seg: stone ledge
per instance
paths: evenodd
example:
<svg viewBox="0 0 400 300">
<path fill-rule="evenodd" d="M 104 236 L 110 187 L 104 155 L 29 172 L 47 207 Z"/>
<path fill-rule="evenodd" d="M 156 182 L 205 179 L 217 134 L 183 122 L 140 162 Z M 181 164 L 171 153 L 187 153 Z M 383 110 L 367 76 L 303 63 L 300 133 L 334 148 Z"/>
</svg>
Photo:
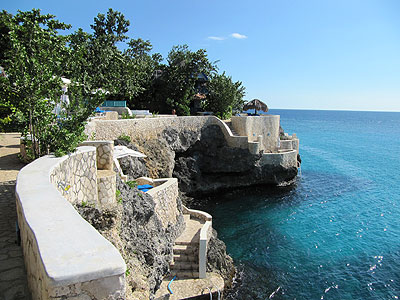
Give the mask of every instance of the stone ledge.
<svg viewBox="0 0 400 300">
<path fill-rule="evenodd" d="M 261 161 L 261 165 L 263 166 L 267 165 L 276 166 L 282 166 L 286 168 L 295 167 L 297 168 L 297 151 L 295 150 L 288 150 L 288 151 L 280 153 L 264 153 L 262 156 Z"/>
<path fill-rule="evenodd" d="M 36 288 L 38 281 L 42 291 L 37 291 L 33 294 L 40 295 L 44 291 L 49 292 L 58 287 L 67 286 L 92 281 L 105 280 L 106 278 L 123 277 L 126 269 L 125 263 L 117 249 L 81 217 L 71 204 L 67 201 L 50 181 L 50 175 L 53 169 L 64 161 L 77 154 L 90 151 L 95 151 L 95 147 L 80 147 L 76 153 L 59 158 L 52 156 L 46 156 L 36 160 L 22 169 L 17 177 L 16 192 L 17 205 L 19 209 L 18 222 L 21 229 L 21 235 L 27 238 L 22 245 L 24 249 L 25 259 L 31 289 Z M 37 254 L 24 248 L 32 245 L 38 245 L 29 250 L 37 250 Z M 37 267 L 29 264 L 35 259 L 39 261 Z M 124 290 L 124 279 L 119 289 Z M 113 294 L 117 288 L 113 287 Z"/>
</svg>

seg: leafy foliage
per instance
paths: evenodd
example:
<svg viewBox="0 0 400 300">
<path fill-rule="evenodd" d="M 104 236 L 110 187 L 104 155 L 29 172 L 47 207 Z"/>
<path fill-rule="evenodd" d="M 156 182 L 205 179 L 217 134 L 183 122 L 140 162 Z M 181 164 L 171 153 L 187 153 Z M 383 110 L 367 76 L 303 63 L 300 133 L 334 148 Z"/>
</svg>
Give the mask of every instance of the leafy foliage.
<svg viewBox="0 0 400 300">
<path fill-rule="evenodd" d="M 243 98 L 245 94 L 245 89 L 240 81 L 233 82 L 231 77 L 226 75 L 224 71 L 222 74 L 213 74 L 209 83 L 208 82 L 208 87 L 209 93 L 203 107 L 209 111 L 213 111 L 215 115 L 222 119 L 226 119 L 230 118 L 233 112 L 241 111 L 243 106 L 244 101 Z"/>
<path fill-rule="evenodd" d="M 60 155 L 70 152 L 84 139 L 84 127 L 87 119 L 104 100 L 127 100 L 130 108 L 148 109 L 153 112 L 170 113 L 173 109 L 180 115 L 189 115 L 191 104 L 196 93 L 199 93 L 199 76 L 211 79 L 202 85 L 206 90 L 200 92 L 208 97 L 202 103 L 205 109 L 213 111 L 220 117 L 227 117 L 235 110 L 240 108 L 243 102 L 244 88 L 240 82 L 234 82 L 224 73 L 218 76 L 216 63 L 210 62 L 204 49 L 191 51 L 187 45 L 174 46 L 168 55 L 164 64 L 161 54 L 153 53 L 150 41 L 139 39 L 129 39 L 127 35 L 130 23 L 122 13 L 109 9 L 106 14 L 98 14 L 91 26 L 92 33 L 87 33 L 80 28 L 71 34 L 63 35 L 58 32 L 72 27 L 57 20 L 50 14 L 42 15 L 39 9 L 25 12 L 20 11 L 14 16 L 3 10 L 0 14 L 0 57 L 1 65 L 7 75 L 0 74 L 0 130 L 16 128 L 22 132 L 35 158 L 50 152 Z M 60 100 L 63 75 L 72 81 L 68 88 L 69 104 Z M 127 48 L 122 51 L 117 47 L 124 43 Z M 55 115 L 55 106 L 59 112 Z"/>
<path fill-rule="evenodd" d="M 137 187 L 138 183 L 137 185 L 137 182 L 134 180 L 130 181 L 127 181 L 126 184 L 132 189 L 136 187 Z"/>
<path fill-rule="evenodd" d="M 130 136 L 123 134 L 119 136 L 118 139 L 121 140 L 122 140 L 128 143 L 131 143 L 131 139 Z"/>
<path fill-rule="evenodd" d="M 173 47 L 167 56 L 167 65 L 158 64 L 157 74 L 153 75 L 153 79 L 146 90 L 138 97 L 142 108 L 147 107 L 154 111 L 158 111 L 162 113 L 170 113 L 174 108 L 179 115 L 190 115 L 190 105 L 194 96 L 197 92 L 196 85 L 199 73 L 208 76 L 217 71 L 216 65 L 208 60 L 206 50 L 200 49 L 195 52 L 191 51 L 187 45 L 179 45 Z"/>
<path fill-rule="evenodd" d="M 4 11 L 1 14 L 2 28 L 7 28 L 9 40 L 5 41 L 10 47 L 3 52 L 4 59 L 2 63 L 7 75 L 0 78 L 0 95 L 3 103 L 8 103 L 20 112 L 26 121 L 22 130 L 24 136 L 30 135 L 30 140 L 37 146 L 33 147 L 35 157 L 52 150 L 47 142 L 51 131 L 56 125 L 56 117 L 53 111 L 55 104 L 59 102 L 61 90 L 62 58 L 65 54 L 66 50 L 65 46 L 66 38 L 58 34 L 58 30 L 68 29 L 70 26 L 55 20 L 53 15 L 41 15 L 39 10 L 34 10 L 27 12 L 18 12 L 14 17 Z"/>
<path fill-rule="evenodd" d="M 144 41 L 140 39 L 132 39 L 127 44 L 128 48 L 124 52 L 118 49 L 117 44 L 126 42 L 129 38 L 125 35 L 128 31 L 129 23 L 121 13 L 109 9 L 106 15 L 100 14 L 94 19 L 94 23 L 91 27 L 95 33 L 91 34 L 87 33 L 80 29 L 70 35 L 70 41 L 69 46 L 71 50 L 71 54 L 67 60 L 67 77 L 75 81 L 83 84 L 93 90 L 101 89 L 107 91 L 106 96 L 106 100 L 119 100 L 124 99 L 128 101 L 136 96 L 144 90 L 146 83 L 151 77 L 155 63 L 155 59 L 159 59 L 157 55 L 153 57 L 148 54 L 152 47 L 149 41 Z"/>
<path fill-rule="evenodd" d="M 1 15 L 2 27 L 8 28 L 10 47 L 3 54 L 5 58 L 3 62 L 7 76 L 0 78 L 0 91 L 2 103 L 10 105 L 15 108 L 24 122 L 21 130 L 24 137 L 32 143 L 32 151 L 35 158 L 50 152 L 60 155 L 73 151 L 80 142 L 86 138 L 83 133 L 86 120 L 93 111 L 104 99 L 104 93 L 100 91 L 93 91 L 90 84 L 74 84 L 70 86 L 69 94 L 71 102 L 67 104 L 60 101 L 62 83 L 61 78 L 65 71 L 65 58 L 70 56 L 71 50 L 66 45 L 69 37 L 58 34 L 59 30 L 69 29 L 70 25 L 59 22 L 51 15 L 42 15 L 38 9 L 27 12 L 19 12 L 14 16 L 3 11 Z M 58 116 L 54 112 L 56 105 L 61 106 L 62 111 Z"/>
</svg>

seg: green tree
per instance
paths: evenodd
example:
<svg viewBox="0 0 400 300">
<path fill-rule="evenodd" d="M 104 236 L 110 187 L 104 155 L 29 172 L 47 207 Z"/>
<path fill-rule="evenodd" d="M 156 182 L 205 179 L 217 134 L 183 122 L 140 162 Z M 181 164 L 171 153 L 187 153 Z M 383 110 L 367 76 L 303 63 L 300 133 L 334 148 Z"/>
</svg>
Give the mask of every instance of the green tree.
<svg viewBox="0 0 400 300">
<path fill-rule="evenodd" d="M 145 41 L 139 38 L 140 39 L 131 39 L 128 43 L 128 47 L 124 54 L 126 61 L 125 83 L 126 82 L 125 90 L 126 88 L 125 94 L 128 95 L 127 99 L 132 100 L 147 89 L 150 88 L 154 72 L 159 65 L 162 59 L 161 55 L 157 53 L 150 55 L 152 48 L 150 41 Z M 136 105 L 135 101 L 127 101 L 133 109 Z"/>
<path fill-rule="evenodd" d="M 66 51 L 66 37 L 59 35 L 58 31 L 70 28 L 70 26 L 55 20 L 53 15 L 41 15 L 40 10 L 34 9 L 25 13 L 20 11 L 14 16 L 4 11 L 1 14 L 1 28 L 8 28 L 9 46 L 2 54 L 4 58 L 2 62 L 7 76 L 0 78 L 0 95 L 3 103 L 8 103 L 21 113 L 26 121 L 23 128 L 23 134 L 28 140 L 28 136 L 34 145 L 33 152 L 35 157 L 48 150 L 48 144 L 46 140 L 48 136 L 48 129 L 50 124 L 55 124 L 55 116 L 52 112 L 55 104 L 59 102 L 61 91 L 62 62 Z"/>
<path fill-rule="evenodd" d="M 146 86 L 144 91 L 135 98 L 135 102 L 138 107 L 150 109 L 155 112 L 168 113 L 174 108 L 179 115 L 190 115 L 190 106 L 194 96 L 197 92 L 196 87 L 196 83 L 198 79 L 198 75 L 202 73 L 208 76 L 217 70 L 216 65 L 208 60 L 206 50 L 200 49 L 195 52 L 191 51 L 187 45 L 179 45 L 173 47 L 167 57 L 167 64 L 161 64 L 161 56 L 158 54 L 152 56 L 153 63 L 150 69 L 153 70 L 152 75 Z"/>
<path fill-rule="evenodd" d="M 70 39 L 71 37 L 58 34 L 58 30 L 70 29 L 70 25 L 59 22 L 51 15 L 41 15 L 40 10 L 34 10 L 27 12 L 19 12 L 14 16 L 3 11 L 1 16 L 2 26 L 8 28 L 10 46 L 4 53 L 4 66 L 7 76 L 0 78 L 0 90 L 1 102 L 14 108 L 23 121 L 22 133 L 26 141 L 32 144 L 33 158 L 52 152 L 61 155 L 73 151 L 76 147 L 85 137 L 83 133 L 86 120 L 93 112 L 95 108 L 104 101 L 104 94 L 100 89 L 95 89 L 90 80 L 85 81 L 84 78 L 89 78 L 89 66 L 81 64 L 88 50 L 84 47 L 75 48 L 66 46 L 69 39 L 71 45 L 77 44 L 82 45 L 82 41 L 87 40 L 87 34 L 81 31 L 75 36 L 76 40 Z M 80 78 L 85 84 L 74 80 L 69 89 L 70 104 L 64 103 L 60 101 L 62 81 L 60 77 L 68 72 L 66 63 L 71 57 L 80 62 L 75 65 L 72 61 L 73 70 L 72 74 L 80 72 Z M 57 105 L 62 107 L 61 113 L 57 116 L 53 111 Z"/>
<path fill-rule="evenodd" d="M 166 102 L 170 109 L 176 109 L 177 113 L 183 115 L 190 115 L 190 104 L 196 92 L 195 85 L 199 74 L 204 73 L 207 77 L 217 70 L 216 65 L 208 60 L 206 50 L 202 49 L 197 50 L 196 52 L 190 51 L 187 45 L 182 46 L 174 46 L 168 55 L 167 60 L 168 64 L 166 68 L 165 77 L 165 89 L 164 94 L 166 98 Z"/>
<path fill-rule="evenodd" d="M 9 34 L 8 34 L 10 29 L 9 26 L 9 22 L 12 17 L 13 16 L 6 11 L 4 9 L 0 14 L 0 61 L 3 66 L 4 61 L 6 58 L 6 54 L 11 48 L 11 42 Z"/>
<path fill-rule="evenodd" d="M 139 38 L 130 40 L 128 44 L 128 48 L 125 53 L 131 60 L 132 67 L 131 78 L 135 80 L 138 87 L 138 93 L 128 100 L 129 107 L 140 109 L 147 109 L 158 112 L 162 111 L 165 101 L 164 97 L 161 97 L 161 91 L 164 91 L 164 84 L 160 77 L 164 67 L 161 63 L 162 57 L 159 53 L 151 54 L 152 46 L 149 40 L 145 41 Z M 159 72 L 159 76 L 157 76 L 157 72 Z"/>
<path fill-rule="evenodd" d="M 234 82 L 230 76 L 227 76 L 224 71 L 222 74 L 213 74 L 209 83 L 208 84 L 208 90 L 209 92 L 205 102 L 204 103 L 204 109 L 209 111 L 213 111 L 215 115 L 222 119 L 226 119 L 230 118 L 233 112 L 237 111 L 241 111 L 243 106 L 244 101 L 243 98 L 245 94 L 245 88 L 240 81 Z"/>
<path fill-rule="evenodd" d="M 69 46 L 72 54 L 68 57 L 66 65 L 67 77 L 73 80 L 91 88 L 93 90 L 101 89 L 107 92 L 106 99 L 111 100 L 131 100 L 145 89 L 154 68 L 154 59 L 148 54 L 152 47 L 149 41 L 144 41 L 141 39 L 132 39 L 127 44 L 127 50 L 121 51 L 117 46 L 125 43 L 129 39 L 126 35 L 129 29 L 129 22 L 122 13 L 109 9 L 107 14 L 99 14 L 94 19 L 94 23 L 91 27 L 94 33 L 87 33 L 80 29 L 71 34 Z"/>
</svg>

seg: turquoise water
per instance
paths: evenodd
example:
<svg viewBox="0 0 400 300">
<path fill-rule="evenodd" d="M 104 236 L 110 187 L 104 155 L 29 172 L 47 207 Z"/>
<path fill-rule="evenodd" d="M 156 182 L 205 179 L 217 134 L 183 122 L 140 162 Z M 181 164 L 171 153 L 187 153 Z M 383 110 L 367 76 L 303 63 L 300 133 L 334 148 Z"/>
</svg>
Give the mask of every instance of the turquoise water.
<svg viewBox="0 0 400 300">
<path fill-rule="evenodd" d="M 274 110 L 269 113 L 281 115 L 281 123 L 286 132 L 296 133 L 300 139 L 300 152 L 302 159 L 302 174 L 295 186 L 283 188 L 254 188 L 217 196 L 213 200 L 216 204 L 209 206 L 209 212 L 213 214 L 213 226 L 218 230 L 219 236 L 227 245 L 227 251 L 234 259 L 239 271 L 239 275 L 228 299 L 398 299 L 400 295 L 400 113 L 318 111 Z"/>
</svg>

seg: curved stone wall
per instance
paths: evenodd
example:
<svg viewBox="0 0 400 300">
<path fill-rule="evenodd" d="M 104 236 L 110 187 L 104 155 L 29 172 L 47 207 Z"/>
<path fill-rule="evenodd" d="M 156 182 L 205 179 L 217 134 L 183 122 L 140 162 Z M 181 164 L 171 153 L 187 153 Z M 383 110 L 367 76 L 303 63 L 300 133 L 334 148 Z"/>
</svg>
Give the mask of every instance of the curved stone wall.
<svg viewBox="0 0 400 300">
<path fill-rule="evenodd" d="M 96 156 L 96 151 L 91 151 L 92 149 L 82 147 L 79 151 L 69 156 L 65 156 L 60 162 L 53 166 L 50 172 L 50 182 L 55 186 L 65 199 L 66 199 L 71 203 L 81 203 L 84 201 L 91 205 L 96 205 L 98 200 L 97 193 L 92 192 L 97 190 L 97 179 Z"/>
<path fill-rule="evenodd" d="M 164 228 L 168 228 L 168 225 L 174 225 L 178 222 L 178 218 L 181 213 L 178 209 L 177 204 L 178 192 L 178 182 L 176 178 L 167 178 L 153 179 L 145 177 L 141 177 L 135 180 L 139 184 L 149 184 L 155 187 L 146 192 L 148 194 L 153 198 L 155 205 L 155 211 L 157 215 L 161 221 Z"/>
<path fill-rule="evenodd" d="M 128 135 L 133 140 L 137 138 L 151 139 L 156 138 L 168 127 L 172 127 L 178 131 L 188 131 L 199 132 L 205 127 L 211 125 L 218 125 L 221 129 L 229 146 L 231 147 L 247 149 L 248 147 L 248 136 L 234 136 L 227 125 L 215 116 L 209 116 L 195 117 L 197 116 L 179 117 L 174 117 L 136 119 L 106 120 L 94 120 L 87 124 L 85 131 L 86 135 L 95 137 L 96 140 L 114 140 L 123 135 Z"/>
<path fill-rule="evenodd" d="M 297 167 L 297 151 L 295 150 L 291 150 L 286 152 L 280 153 L 265 153 L 262 155 L 261 162 L 260 162 L 262 166 L 268 165 L 273 166 L 281 166 L 285 168 Z"/>
<path fill-rule="evenodd" d="M 129 135 L 133 141 L 135 138 L 152 139 L 157 139 L 167 127 L 173 128 L 179 132 L 191 131 L 200 133 L 203 128 L 210 125 L 218 125 L 222 131 L 229 147 L 247 149 L 253 154 L 257 154 L 264 149 L 263 160 L 266 164 L 288 165 L 290 163 L 292 167 L 297 167 L 297 160 L 293 160 L 294 154 L 291 152 L 278 153 L 279 129 L 280 119 L 280 115 L 268 115 L 257 117 L 232 117 L 232 126 L 241 136 L 234 136 L 229 127 L 222 121 L 214 116 L 201 116 L 153 118 L 145 119 L 131 119 L 110 121 L 100 120 L 96 120 L 89 123 L 86 127 L 85 133 L 89 136 L 95 136 L 96 139 L 103 140 L 114 140 L 124 134 Z M 298 149 L 298 139 L 297 143 L 292 149 Z M 267 153 L 270 151 L 274 153 Z"/>
<path fill-rule="evenodd" d="M 231 120 L 232 120 L 232 126 L 237 133 L 242 136 L 246 136 L 250 142 L 256 142 L 259 140 L 259 136 L 262 136 L 262 140 L 260 150 L 264 150 L 266 152 L 277 152 L 278 148 L 279 135 L 280 117 L 279 115 L 265 115 L 261 116 L 254 116 L 246 117 L 233 116 Z"/>
<path fill-rule="evenodd" d="M 85 177 L 77 174 L 86 174 L 96 181 L 96 172 L 91 174 L 91 167 L 86 168 L 83 172 L 85 157 L 89 162 L 96 159 L 96 149 L 92 147 L 80 147 L 75 153 L 59 158 L 52 156 L 45 156 L 34 161 L 22 169 L 17 177 L 16 192 L 16 198 L 18 221 L 28 278 L 28 283 L 34 299 L 116 299 L 125 295 L 125 263 L 117 249 L 82 218 L 70 203 L 75 201 L 75 193 L 72 185 L 67 189 L 60 184 L 59 179 L 76 183 L 75 178 L 85 181 Z M 81 183 L 80 191 L 84 194 L 83 201 L 89 201 L 85 196 L 93 194 L 97 196 L 97 185 Z M 71 168 L 68 175 L 64 174 L 65 168 Z"/>
<path fill-rule="evenodd" d="M 183 206 L 183 212 L 189 214 L 194 217 L 204 221 L 204 223 L 200 231 L 199 238 L 199 256 L 198 254 L 199 262 L 199 278 L 206 278 L 207 253 L 208 249 L 208 244 L 211 238 L 212 234 L 212 216 L 206 212 L 198 210 L 189 209 Z"/>
</svg>

